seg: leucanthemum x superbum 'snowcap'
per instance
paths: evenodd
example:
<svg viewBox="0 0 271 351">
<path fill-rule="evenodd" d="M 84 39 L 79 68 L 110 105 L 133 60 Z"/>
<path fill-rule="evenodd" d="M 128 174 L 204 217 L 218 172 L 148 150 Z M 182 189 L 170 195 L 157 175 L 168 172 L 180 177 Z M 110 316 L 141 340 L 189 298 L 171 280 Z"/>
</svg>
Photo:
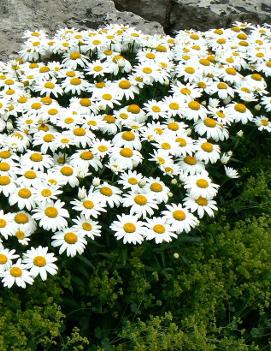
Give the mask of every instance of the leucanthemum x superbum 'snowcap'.
<svg viewBox="0 0 271 351">
<path fill-rule="evenodd" d="M 85 31 L 60 29 L 51 40 L 44 31 L 26 32 L 19 58 L 0 66 L 0 194 L 5 197 L 7 206 L 0 213 L 0 275 L 4 286 L 10 287 L 14 285 L 25 287 L 39 277 L 43 280 L 57 273 L 57 254 L 73 257 L 86 252 L 88 242 L 108 234 L 126 244 L 142 244 L 146 239 L 156 243 L 169 242 L 196 227 L 204 216 L 213 216 L 218 209 L 215 198 L 219 190 L 220 177 L 228 177 L 232 179 L 239 177 L 238 171 L 230 166 L 233 153 L 225 144 L 231 142 L 231 127 L 237 124 L 254 126 L 263 133 L 271 132 L 271 100 L 268 90 L 268 80 L 271 75 L 271 56 L 263 49 L 271 44 L 271 32 L 269 27 L 258 28 L 248 24 L 244 25 L 236 23 L 235 27 L 204 32 L 180 31 L 174 39 L 167 36 L 150 36 L 124 25 L 110 25 L 95 31 Z M 42 245 L 32 246 L 32 237 L 37 241 L 38 235 L 43 235 Z M 213 180 L 213 175 L 222 170 L 224 174 Z M 261 47 L 255 47 L 255 37 L 262 42 Z M 9 246 L 16 242 L 17 250 Z"/>
</svg>

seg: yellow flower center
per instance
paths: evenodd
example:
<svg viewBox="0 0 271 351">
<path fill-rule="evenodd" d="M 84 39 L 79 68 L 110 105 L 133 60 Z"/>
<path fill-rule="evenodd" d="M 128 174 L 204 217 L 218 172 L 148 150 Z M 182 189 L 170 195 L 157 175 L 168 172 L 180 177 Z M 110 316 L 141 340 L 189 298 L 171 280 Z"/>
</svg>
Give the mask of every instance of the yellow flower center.
<svg viewBox="0 0 271 351">
<path fill-rule="evenodd" d="M 138 180 L 136 178 L 132 177 L 131 176 L 128 180 L 128 183 L 132 185 L 134 185 L 138 184 Z"/>
<path fill-rule="evenodd" d="M 119 87 L 122 89 L 129 89 L 131 87 L 131 83 L 127 80 L 121 80 L 119 83 Z"/>
<path fill-rule="evenodd" d="M 10 184 L 11 181 L 9 176 L 0 176 L 0 185 L 3 186 Z"/>
<path fill-rule="evenodd" d="M 152 69 L 149 67 L 144 67 L 143 70 L 144 73 L 147 74 L 151 74 L 152 73 Z"/>
<path fill-rule="evenodd" d="M 24 174 L 24 177 L 28 179 L 35 179 L 37 176 L 35 171 L 31 170 L 29 170 L 30 171 L 26 171 Z"/>
<path fill-rule="evenodd" d="M 44 96 L 46 97 L 42 97 L 40 101 L 45 105 L 50 105 L 52 102 L 52 98 L 48 97 L 50 96 Z"/>
<path fill-rule="evenodd" d="M 211 118 L 208 118 L 208 117 L 204 119 L 204 122 L 205 126 L 212 128 L 216 127 L 216 123 L 217 124 L 215 120 Z"/>
<path fill-rule="evenodd" d="M 124 231 L 127 233 L 134 233 L 136 230 L 136 226 L 132 223 L 125 223 L 123 226 Z"/>
<path fill-rule="evenodd" d="M 89 160 L 93 159 L 93 153 L 90 151 L 84 151 L 80 154 L 80 158 L 84 160 Z"/>
<path fill-rule="evenodd" d="M 43 141 L 48 142 L 52 142 L 55 138 L 53 134 L 47 134 L 43 136 Z"/>
<path fill-rule="evenodd" d="M 35 153 L 37 152 L 33 153 L 32 154 L 30 157 L 30 159 L 34 162 L 41 162 L 43 160 L 43 156 L 39 153 Z"/>
<path fill-rule="evenodd" d="M 122 119 L 124 119 L 124 120 L 128 118 L 129 117 L 128 114 L 124 113 L 120 113 L 119 117 Z"/>
<path fill-rule="evenodd" d="M 140 108 L 139 106 L 135 104 L 130 104 L 132 105 L 129 105 L 127 109 L 129 113 L 130 112 L 134 114 L 138 114 L 140 112 Z"/>
<path fill-rule="evenodd" d="M 101 41 L 97 39 L 92 41 L 93 45 L 100 45 L 101 43 Z"/>
<path fill-rule="evenodd" d="M 205 66 L 209 66 L 210 65 L 210 61 L 207 59 L 203 59 L 205 58 L 199 60 L 200 64 L 204 65 Z"/>
<path fill-rule="evenodd" d="M 16 278 L 19 277 L 21 277 L 23 272 L 21 268 L 17 267 L 11 267 L 10 270 L 10 275 Z"/>
<path fill-rule="evenodd" d="M 208 204 L 208 200 L 206 198 L 200 197 L 194 201 L 200 206 L 207 206 Z"/>
<path fill-rule="evenodd" d="M 143 195 L 136 195 L 134 198 L 135 203 L 141 206 L 143 206 L 147 204 L 147 198 Z"/>
<path fill-rule="evenodd" d="M 81 57 L 81 56 L 80 52 L 76 52 L 78 51 L 70 53 L 70 58 L 71 60 L 75 60 Z"/>
<path fill-rule="evenodd" d="M 37 110 L 41 108 L 42 106 L 42 104 L 37 102 L 35 104 L 34 102 L 31 106 L 32 109 Z"/>
<path fill-rule="evenodd" d="M 169 143 L 165 142 L 161 144 L 162 149 L 167 150 L 171 149 L 171 145 Z"/>
<path fill-rule="evenodd" d="M 157 56 L 153 53 L 147 53 L 146 56 L 148 59 L 153 59 Z"/>
<path fill-rule="evenodd" d="M 167 48 L 166 47 L 162 45 L 158 45 L 157 47 L 156 45 L 156 49 L 155 47 L 156 51 L 161 52 L 167 52 Z"/>
<path fill-rule="evenodd" d="M 192 67 L 186 67 L 185 70 L 186 73 L 190 74 L 194 74 L 195 73 L 195 69 Z"/>
<path fill-rule="evenodd" d="M 5 219 L 0 219 L 0 228 L 2 228 L 6 227 L 7 223 Z"/>
<path fill-rule="evenodd" d="M 266 66 L 269 68 L 271 68 L 271 60 L 270 60 L 266 62 Z"/>
<path fill-rule="evenodd" d="M 108 196 L 109 197 L 113 195 L 113 192 L 111 188 L 107 187 L 103 187 L 100 189 L 100 193 L 105 196 Z"/>
<path fill-rule="evenodd" d="M 263 119 L 259 122 L 264 126 L 268 126 L 269 124 L 269 120 L 265 119 Z"/>
<path fill-rule="evenodd" d="M 253 80 L 260 81 L 263 79 L 261 75 L 256 73 L 255 73 L 251 75 L 251 77 Z"/>
<path fill-rule="evenodd" d="M 123 139 L 127 141 L 131 141 L 135 139 L 135 136 L 133 132 L 131 131 L 126 131 L 122 133 L 122 139 Z"/>
<path fill-rule="evenodd" d="M 106 115 L 103 117 L 103 121 L 104 119 L 108 124 L 112 124 L 115 123 L 116 118 L 112 115 Z"/>
<path fill-rule="evenodd" d="M 169 122 L 168 125 L 168 129 L 175 131 L 177 131 L 179 128 L 179 124 L 176 122 Z"/>
<path fill-rule="evenodd" d="M 4 162 L 0 162 L 0 170 L 3 171 L 8 171 L 10 169 L 10 165 L 8 163 Z"/>
<path fill-rule="evenodd" d="M 175 210 L 173 213 L 173 218 L 176 220 L 181 221 L 185 220 L 186 216 L 185 212 L 181 210 Z"/>
<path fill-rule="evenodd" d="M 58 215 L 58 210 L 54 207 L 47 207 L 44 212 L 47 217 L 52 218 L 56 218 Z"/>
<path fill-rule="evenodd" d="M 86 132 L 87 131 L 83 128 L 81 127 L 77 127 L 79 128 L 76 128 L 73 130 L 73 134 L 76 136 L 85 136 Z"/>
<path fill-rule="evenodd" d="M 202 150 L 204 150 L 206 152 L 212 152 L 213 150 L 213 145 L 211 143 L 207 142 L 203 143 L 201 146 Z"/>
<path fill-rule="evenodd" d="M 73 170 L 72 168 L 68 166 L 65 166 L 60 169 L 62 170 L 60 170 L 63 175 L 67 176 L 71 176 L 73 174 Z"/>
<path fill-rule="evenodd" d="M 197 85 L 199 88 L 204 89 L 207 87 L 206 83 L 202 81 L 200 82 L 198 82 Z"/>
<path fill-rule="evenodd" d="M 104 100 L 109 101 L 113 99 L 111 98 L 113 98 L 111 94 L 103 94 L 102 97 Z"/>
<path fill-rule="evenodd" d="M 94 203 L 90 200 L 87 200 L 83 201 L 83 206 L 87 209 L 92 209 L 94 207 Z"/>
<path fill-rule="evenodd" d="M 50 71 L 49 67 L 45 66 L 44 66 L 40 68 L 39 71 L 41 73 L 46 73 Z"/>
<path fill-rule="evenodd" d="M 0 254 L 0 264 L 6 264 L 8 260 L 7 256 L 3 254 Z"/>
<path fill-rule="evenodd" d="M 69 232 L 64 235 L 64 240 L 69 244 L 75 244 L 78 240 L 78 236 L 73 232 Z"/>
<path fill-rule="evenodd" d="M 20 97 L 19 97 L 17 101 L 19 102 L 17 103 L 23 103 L 27 102 L 28 99 L 26 98 L 28 97 L 22 96 Z"/>
<path fill-rule="evenodd" d="M 238 103 L 234 106 L 234 108 L 237 112 L 244 113 L 246 112 L 246 106 L 244 104 Z"/>
<path fill-rule="evenodd" d="M 25 237 L 25 233 L 23 231 L 19 230 L 18 230 L 15 235 L 16 235 L 17 239 L 19 240 L 23 240 Z"/>
<path fill-rule="evenodd" d="M 95 84 L 96 88 L 102 88 L 106 86 L 107 85 L 103 82 L 98 82 Z"/>
<path fill-rule="evenodd" d="M 190 109 L 195 110 L 199 110 L 200 108 L 200 103 L 199 103 L 196 101 L 190 101 L 188 105 Z"/>
<path fill-rule="evenodd" d="M 203 188 L 207 188 L 209 185 L 208 181 L 204 179 L 198 179 L 196 183 L 198 187 Z"/>
<path fill-rule="evenodd" d="M 91 106 L 91 100 L 88 98 L 81 98 L 79 101 L 81 106 L 87 107 Z"/>
<path fill-rule="evenodd" d="M 46 259 L 42 256 L 36 256 L 33 261 L 34 265 L 38 266 L 39 267 L 44 267 L 46 264 Z"/>
<path fill-rule="evenodd" d="M 13 85 L 14 84 L 14 80 L 10 79 L 7 79 L 5 82 L 6 85 Z"/>
<path fill-rule="evenodd" d="M 153 231 L 157 233 L 157 234 L 161 234 L 165 233 L 166 230 L 164 226 L 160 224 L 157 224 L 153 226 Z"/>
<path fill-rule="evenodd" d="M 103 67 L 98 65 L 96 66 L 94 66 L 93 69 L 95 72 L 99 72 L 103 70 Z"/>
<path fill-rule="evenodd" d="M 52 191 L 49 189 L 44 189 L 41 191 L 41 195 L 44 197 L 48 197 L 52 195 Z"/>
<path fill-rule="evenodd" d="M 45 88 L 51 89 L 55 88 L 55 84 L 52 82 L 46 82 L 44 85 Z"/>
<path fill-rule="evenodd" d="M 232 67 L 228 67 L 227 69 L 226 67 L 226 73 L 228 73 L 230 75 L 236 75 L 237 73 L 236 69 Z"/>
<path fill-rule="evenodd" d="M 180 107 L 178 103 L 175 103 L 173 102 L 169 104 L 169 108 L 172 110 L 178 110 Z"/>
<path fill-rule="evenodd" d="M 108 147 L 104 145 L 100 145 L 98 148 L 99 151 L 102 152 L 106 152 L 108 149 Z"/>
<path fill-rule="evenodd" d="M 176 137 L 176 142 L 180 143 L 179 144 L 179 146 L 184 147 L 188 144 L 187 143 L 186 140 L 180 137 L 178 137 L 177 139 Z"/>
<path fill-rule="evenodd" d="M 19 213 L 15 215 L 14 219 L 17 224 L 25 224 L 29 222 L 29 218 L 28 217 L 25 213 Z"/>
<path fill-rule="evenodd" d="M 91 231 L 92 230 L 92 226 L 91 223 L 85 222 L 83 223 L 82 224 L 82 228 L 86 231 Z"/>
<path fill-rule="evenodd" d="M 133 156 L 133 152 L 132 149 L 128 148 L 122 148 L 120 151 L 120 155 L 124 157 L 129 158 Z"/>
<path fill-rule="evenodd" d="M 58 110 L 54 108 L 48 110 L 48 114 L 52 116 L 56 115 L 58 112 Z"/>
<path fill-rule="evenodd" d="M 26 188 L 23 188 L 18 191 L 18 196 L 22 198 L 27 199 L 30 197 L 31 197 L 32 194 L 30 190 Z"/>
<path fill-rule="evenodd" d="M 161 192 L 163 189 L 162 185 L 159 183 L 157 182 L 155 182 L 151 184 L 150 189 L 154 192 Z"/>
<path fill-rule="evenodd" d="M 221 111 L 217 111 L 216 114 L 218 117 L 223 118 L 225 117 L 225 114 Z"/>
<path fill-rule="evenodd" d="M 156 112 L 161 112 L 161 108 L 158 106 L 153 106 L 151 107 L 152 111 L 158 113 Z"/>
<path fill-rule="evenodd" d="M 181 88 L 180 91 L 183 95 L 190 95 L 191 94 L 191 90 L 187 88 Z"/>
<path fill-rule="evenodd" d="M 80 85 L 81 83 L 81 79 L 77 77 L 70 79 L 70 84 L 76 86 Z"/>
<path fill-rule="evenodd" d="M 241 46 L 246 46 L 244 47 L 249 46 L 249 43 L 246 41 L 240 41 L 239 44 Z"/>
<path fill-rule="evenodd" d="M 195 165 L 197 162 L 196 158 L 192 156 L 187 156 L 184 158 L 184 162 L 190 165 Z"/>
<path fill-rule="evenodd" d="M 218 89 L 227 89 L 228 87 L 228 85 L 226 83 L 222 82 L 221 82 L 217 84 Z"/>
</svg>

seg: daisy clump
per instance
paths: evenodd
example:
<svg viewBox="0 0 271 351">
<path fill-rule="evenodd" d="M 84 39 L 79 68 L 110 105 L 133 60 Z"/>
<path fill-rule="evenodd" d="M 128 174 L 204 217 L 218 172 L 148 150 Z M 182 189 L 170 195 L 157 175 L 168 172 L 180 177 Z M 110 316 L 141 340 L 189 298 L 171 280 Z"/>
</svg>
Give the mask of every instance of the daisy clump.
<svg viewBox="0 0 271 351">
<path fill-rule="evenodd" d="M 60 29 L 51 39 L 44 31 L 27 32 L 24 36 L 25 40 L 17 59 L 0 65 L 0 194 L 1 198 L 0 221 L 0 275 L 3 285 L 9 288 L 16 284 L 22 288 L 40 278 L 44 280 L 57 273 L 57 255 L 75 256 L 83 254 L 88 243 L 104 235 L 109 235 L 126 244 L 142 244 L 146 239 L 156 243 L 169 242 L 194 229 L 205 216 L 213 217 L 218 209 L 216 199 L 221 178 L 239 178 L 238 171 L 228 165 L 233 154 L 229 146 L 234 132 L 248 124 L 263 133 L 269 133 L 271 129 L 269 114 L 271 110 L 270 84 L 271 70 L 271 31 L 269 26 L 255 26 L 245 23 L 236 23 L 233 27 L 226 29 L 214 29 L 204 32 L 188 30 L 178 32 L 175 37 L 156 35 L 150 36 L 127 26 L 111 25 L 95 30 Z M 214 179 L 214 170 L 220 175 Z"/>
</svg>

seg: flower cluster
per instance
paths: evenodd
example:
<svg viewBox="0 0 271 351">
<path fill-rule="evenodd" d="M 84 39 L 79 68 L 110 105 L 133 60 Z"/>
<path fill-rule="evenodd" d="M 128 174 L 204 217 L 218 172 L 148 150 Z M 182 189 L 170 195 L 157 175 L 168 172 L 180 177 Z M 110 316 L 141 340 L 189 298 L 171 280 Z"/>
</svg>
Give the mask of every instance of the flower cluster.
<svg viewBox="0 0 271 351">
<path fill-rule="evenodd" d="M 112 25 L 93 31 L 89 30 L 61 29 L 50 39 L 44 31 L 25 32 L 25 40 L 18 59 L 0 65 L 0 193 L 2 208 L 0 212 L 0 274 L 4 286 L 32 284 L 36 277 L 46 280 L 48 275 L 57 273 L 55 250 L 72 257 L 83 253 L 88 242 L 102 235 L 113 235 L 124 243 L 140 244 L 145 240 L 153 240 L 157 243 L 168 242 L 182 234 L 190 232 L 205 215 L 212 216 L 217 209 L 215 198 L 220 185 L 213 183 L 208 166 L 215 167 L 231 178 L 238 177 L 238 171 L 226 165 L 232 156 L 232 151 L 223 148 L 234 124 L 253 124 L 261 131 L 271 132 L 271 122 L 267 116 L 271 109 L 271 98 L 267 89 L 271 74 L 271 30 L 267 25 L 261 27 L 237 22 L 234 27 L 200 32 L 192 30 L 180 31 L 175 38 L 157 35 L 149 36 L 126 26 Z"/>
</svg>

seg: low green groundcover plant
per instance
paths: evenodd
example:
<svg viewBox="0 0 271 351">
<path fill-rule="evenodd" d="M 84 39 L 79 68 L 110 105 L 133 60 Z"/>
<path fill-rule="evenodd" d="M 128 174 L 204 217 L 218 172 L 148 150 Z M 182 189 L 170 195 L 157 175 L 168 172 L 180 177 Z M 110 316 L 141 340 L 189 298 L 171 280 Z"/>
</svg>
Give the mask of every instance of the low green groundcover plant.
<svg viewBox="0 0 271 351">
<path fill-rule="evenodd" d="M 3 287 L 0 301 L 0 350 L 42 350 L 133 351 L 187 350 L 208 351 L 216 350 L 241 351 L 270 350 L 271 320 L 270 314 L 271 242 L 270 186 L 271 182 L 271 123 L 269 116 L 271 109 L 271 30 L 268 25 L 256 26 L 246 23 L 236 23 L 230 28 L 201 32 L 190 30 L 177 32 L 175 37 L 143 34 L 139 31 L 122 25 L 110 25 L 97 30 L 60 29 L 52 39 L 43 31 L 25 32 L 25 41 L 17 59 L 0 65 L 0 238 L 0 275 Z"/>
</svg>

